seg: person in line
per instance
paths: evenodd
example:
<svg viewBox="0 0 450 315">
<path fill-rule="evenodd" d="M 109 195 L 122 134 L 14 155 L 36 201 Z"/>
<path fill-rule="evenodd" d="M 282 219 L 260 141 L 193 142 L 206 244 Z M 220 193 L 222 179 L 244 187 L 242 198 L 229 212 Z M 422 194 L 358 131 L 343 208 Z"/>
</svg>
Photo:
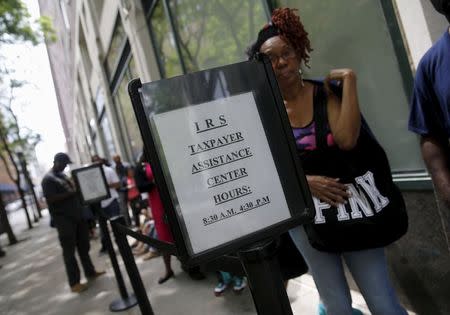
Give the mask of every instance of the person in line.
<svg viewBox="0 0 450 315">
<path fill-rule="evenodd" d="M 138 242 L 134 250 L 133 249 L 133 253 L 137 256 L 143 255 L 142 257 L 144 261 L 152 259 L 161 256 L 157 249 L 142 242 Z M 155 223 L 150 214 L 149 216 L 146 216 L 146 221 L 142 225 L 141 230 L 140 228 L 141 233 L 149 237 L 154 239 L 158 239 L 156 232 Z M 149 212 L 149 210 L 146 211 Z"/>
<path fill-rule="evenodd" d="M 87 289 L 87 283 L 80 283 L 80 272 L 77 261 L 75 257 L 75 250 L 77 250 L 85 275 L 88 280 L 93 280 L 106 273 L 103 271 L 96 271 L 89 255 L 90 246 L 89 239 L 89 231 L 87 222 L 83 219 L 82 206 L 73 183 L 63 172 L 67 165 L 72 162 L 67 154 L 63 153 L 57 153 L 54 157 L 53 166 L 51 170 L 45 175 L 41 183 L 44 196 L 45 196 L 49 211 L 53 220 L 53 223 L 57 230 L 69 283 L 72 292 L 79 293 Z"/>
<path fill-rule="evenodd" d="M 160 234 L 159 230 L 164 230 L 164 234 L 170 242 L 173 242 L 169 227 L 165 221 L 165 217 L 163 208 L 158 191 L 153 189 L 157 187 L 154 182 L 153 174 L 150 176 L 149 168 L 147 167 L 149 164 L 145 154 L 145 147 L 136 164 L 134 171 L 135 175 L 135 182 L 141 195 L 148 194 L 148 201 L 152 214 L 154 210 L 152 207 L 153 203 L 151 199 L 151 193 L 157 196 L 153 199 L 156 200 L 155 204 L 161 208 L 156 210 L 158 219 L 155 219 L 156 233 L 158 240 Z M 200 266 L 187 266 L 181 262 L 181 269 L 188 274 L 191 279 L 197 281 L 205 279 L 206 277 L 202 271 Z M 166 270 L 166 275 L 170 275 L 169 268 L 171 271 L 170 262 L 170 256 L 165 256 Z M 165 277 L 160 278 L 165 280 Z"/>
<path fill-rule="evenodd" d="M 127 191 L 127 178 L 128 170 L 130 167 L 129 163 L 122 162 L 120 155 L 117 154 L 112 157 L 114 164 L 114 168 L 119 179 L 120 185 L 118 189 L 119 198 L 120 212 L 124 217 L 127 225 L 131 224 L 128 208 Z"/>
<path fill-rule="evenodd" d="M 235 293 L 239 293 L 243 291 L 247 285 L 247 281 L 246 277 L 242 276 L 234 275 L 232 273 L 223 271 L 217 271 L 218 283 L 214 289 L 214 294 L 217 296 L 221 296 L 232 284 L 232 288 L 234 292 Z"/>
<path fill-rule="evenodd" d="M 334 146 L 339 150 L 348 151 L 355 148 L 360 133 L 361 117 L 358 102 L 355 73 L 350 69 L 339 69 L 330 71 L 324 86 L 321 82 L 303 80 L 301 70 L 302 63 L 308 67 L 309 53 L 312 51 L 307 33 L 294 9 L 281 8 L 274 11 L 270 22 L 260 31 L 256 43 L 247 51 L 251 59 L 261 53 L 265 54 L 270 60 L 280 88 L 289 120 L 300 156 L 307 150 L 316 150 L 316 134 L 319 127 L 329 131 L 322 142 L 326 146 Z M 311 246 L 303 226 L 290 231 L 292 239 L 305 259 L 312 274 L 323 303 L 319 308 L 319 314 L 338 315 L 361 314 L 360 310 L 353 310 L 350 292 L 345 275 L 342 260 L 346 263 L 362 293 L 372 314 L 382 315 L 406 315 L 406 311 L 400 304 L 389 279 L 383 247 L 357 251 L 332 253 L 318 250 Z M 349 196 L 346 185 L 340 182 L 339 178 L 334 178 L 307 173 L 307 179 L 312 195 L 322 201 L 334 206 L 345 203 Z M 326 99 L 320 102 L 325 105 L 328 116 L 327 125 L 316 126 L 314 110 L 315 103 L 319 95 L 325 95 Z M 330 80 L 336 80 L 342 89 L 342 97 L 337 96 L 330 89 Z"/>
<path fill-rule="evenodd" d="M 159 192 L 154 182 L 154 176 L 144 149 L 141 157 L 140 157 L 138 165 L 136 167 L 136 174 L 135 172 L 136 183 L 141 193 L 148 192 L 149 200 L 149 204 L 154 222 L 157 236 L 159 240 L 171 243 L 174 243 L 174 241 L 169 227 L 165 217 L 165 213 Z M 174 276 L 173 270 L 171 266 L 171 254 L 162 254 L 165 268 L 165 274 L 157 280 L 161 285 Z"/>
<path fill-rule="evenodd" d="M 135 172 L 133 167 L 129 167 L 127 170 L 127 198 L 129 206 L 132 210 L 133 216 L 135 223 L 136 227 L 140 228 L 141 224 L 140 221 L 141 211 L 143 210 L 142 199 L 141 194 L 136 184 L 135 176 Z"/>
<path fill-rule="evenodd" d="M 450 28 L 448 24 L 443 35 L 423 56 L 419 64 L 416 72 L 409 122 L 409 129 L 421 136 L 421 147 L 422 155 L 439 197 L 446 209 L 445 214 L 450 219 L 450 148 L 449 144 L 450 134 Z M 431 0 L 436 10 L 444 15 L 450 23 L 450 0 Z"/>
<path fill-rule="evenodd" d="M 93 155 L 91 159 L 92 163 L 101 164 L 105 175 L 107 184 L 109 188 L 110 198 L 101 201 L 101 209 L 108 219 L 109 218 L 120 215 L 119 196 L 117 190 L 120 186 L 120 181 L 114 169 L 107 165 L 106 160 L 102 158 L 97 155 Z M 101 248 L 99 252 L 100 254 L 104 254 L 107 252 L 106 239 L 101 230 Z"/>
</svg>

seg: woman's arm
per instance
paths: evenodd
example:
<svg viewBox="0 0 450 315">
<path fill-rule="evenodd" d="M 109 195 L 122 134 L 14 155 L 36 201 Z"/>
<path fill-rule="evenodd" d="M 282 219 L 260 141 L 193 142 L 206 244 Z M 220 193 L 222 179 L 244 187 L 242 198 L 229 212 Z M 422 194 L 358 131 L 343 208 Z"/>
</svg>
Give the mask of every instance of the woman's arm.
<svg viewBox="0 0 450 315">
<path fill-rule="evenodd" d="M 328 112 L 330 128 L 334 139 L 339 148 L 343 150 L 350 150 L 356 145 L 359 135 L 361 123 L 361 118 L 358 100 L 356 76 L 352 69 L 335 69 L 337 70 L 332 70 L 325 80 L 325 86 L 328 96 Z M 342 88 L 342 97 L 341 99 L 331 92 L 329 85 L 331 80 L 340 81 Z"/>
</svg>

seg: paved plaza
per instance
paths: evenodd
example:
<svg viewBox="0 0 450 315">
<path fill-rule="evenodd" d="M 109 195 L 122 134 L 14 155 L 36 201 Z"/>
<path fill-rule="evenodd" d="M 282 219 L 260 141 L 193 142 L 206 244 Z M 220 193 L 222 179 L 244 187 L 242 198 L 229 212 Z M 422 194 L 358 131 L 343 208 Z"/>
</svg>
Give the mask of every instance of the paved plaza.
<svg viewBox="0 0 450 315">
<path fill-rule="evenodd" d="M 43 211 L 44 216 L 39 223 L 35 223 L 32 230 L 27 230 L 22 209 L 10 214 L 11 222 L 17 237 L 23 241 L 13 246 L 7 246 L 7 236 L 1 234 L 0 241 L 7 253 L 6 257 L 0 259 L 0 314 L 5 315 L 43 314 L 56 315 L 86 314 L 87 315 L 110 314 L 109 304 L 119 296 L 111 264 L 107 255 L 99 256 L 100 240 L 91 241 L 91 256 L 97 269 L 106 270 L 107 274 L 92 282 L 88 290 L 80 294 L 71 293 L 68 287 L 56 230 L 49 227 L 49 219 L 47 211 Z M 157 284 L 157 280 L 163 271 L 163 263 L 161 257 L 147 261 L 137 258 L 137 263 L 153 309 L 155 314 L 173 315 L 202 314 L 212 315 L 239 314 L 247 315 L 256 314 L 250 292 L 247 287 L 241 295 L 235 295 L 232 291 L 228 291 L 221 297 L 214 297 L 213 289 L 216 284 L 216 276 L 209 272 L 206 279 L 199 281 L 192 281 L 187 274 L 181 270 L 179 261 L 173 257 L 175 277 L 162 285 Z M 318 294 L 310 274 L 289 281 L 288 293 L 294 314 L 316 314 Z M 352 292 L 355 305 L 366 313 L 370 314 L 358 292 Z M 120 255 L 119 260 L 128 290 L 132 292 Z M 141 314 L 137 306 L 120 314 Z"/>
</svg>

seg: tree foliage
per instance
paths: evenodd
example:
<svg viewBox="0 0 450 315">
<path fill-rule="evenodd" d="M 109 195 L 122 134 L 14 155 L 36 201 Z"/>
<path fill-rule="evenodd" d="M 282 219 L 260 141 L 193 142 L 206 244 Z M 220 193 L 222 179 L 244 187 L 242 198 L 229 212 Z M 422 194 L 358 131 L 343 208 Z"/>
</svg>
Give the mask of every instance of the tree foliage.
<svg viewBox="0 0 450 315">
<path fill-rule="evenodd" d="M 51 18 L 44 16 L 35 21 L 31 21 L 30 13 L 24 3 L 20 0 L 0 0 L 0 43 L 12 43 L 26 41 L 30 42 L 36 45 L 44 39 L 51 41 L 56 41 L 56 34 L 52 26 Z"/>
<path fill-rule="evenodd" d="M 175 35 L 172 31 L 163 1 L 158 1 L 152 13 L 151 20 L 155 46 L 162 68 L 163 76 L 170 77 L 181 74 L 180 60 L 174 45 L 176 37 L 187 72 L 191 72 L 242 61 L 246 59 L 245 50 L 256 39 L 257 31 L 267 22 L 268 18 L 264 4 L 265 0 L 240 1 L 218 0 L 170 0 L 168 5 L 172 15 L 175 31 Z"/>
</svg>

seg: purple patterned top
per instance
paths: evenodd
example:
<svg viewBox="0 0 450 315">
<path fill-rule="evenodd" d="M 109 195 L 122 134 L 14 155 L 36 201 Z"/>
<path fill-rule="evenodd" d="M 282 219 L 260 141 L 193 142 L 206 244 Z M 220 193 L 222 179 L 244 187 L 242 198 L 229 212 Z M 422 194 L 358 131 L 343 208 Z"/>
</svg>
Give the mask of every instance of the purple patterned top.
<svg viewBox="0 0 450 315">
<path fill-rule="evenodd" d="M 306 126 L 301 128 L 293 127 L 292 128 L 293 133 L 295 138 L 297 149 L 300 151 L 311 151 L 317 149 L 316 140 L 316 136 L 315 121 L 313 121 Z M 334 139 L 329 127 L 327 125 L 327 146 L 331 146 L 335 145 Z"/>
</svg>

